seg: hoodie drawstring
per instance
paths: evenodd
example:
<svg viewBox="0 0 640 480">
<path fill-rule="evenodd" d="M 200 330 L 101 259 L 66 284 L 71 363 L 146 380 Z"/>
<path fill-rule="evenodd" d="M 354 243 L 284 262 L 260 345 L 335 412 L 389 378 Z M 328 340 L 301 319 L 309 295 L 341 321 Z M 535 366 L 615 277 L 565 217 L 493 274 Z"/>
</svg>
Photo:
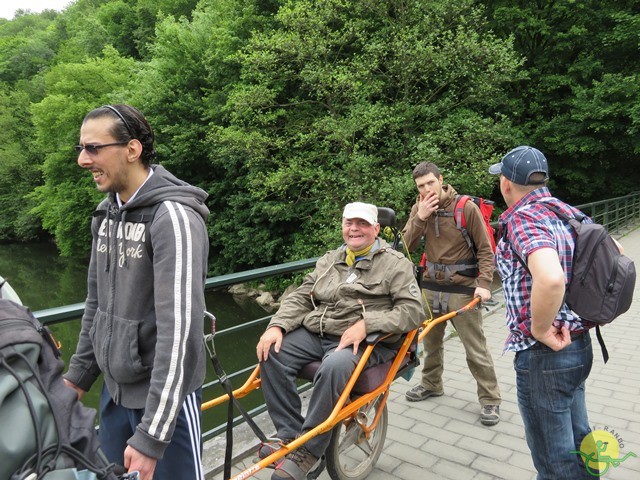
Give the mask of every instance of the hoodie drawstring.
<svg viewBox="0 0 640 480">
<path fill-rule="evenodd" d="M 121 239 L 122 245 L 123 265 L 124 268 L 128 268 L 127 247 L 126 248 L 127 241 L 125 229 L 126 227 L 126 218 L 127 210 L 121 210 L 121 216 L 119 222 L 119 227 L 122 229 L 121 233 L 122 241 Z M 116 256 L 118 253 L 116 250 Z"/>
<path fill-rule="evenodd" d="M 105 268 L 105 272 L 110 272 L 111 256 L 111 250 L 110 252 L 111 244 L 111 219 L 113 214 L 117 213 L 117 208 L 110 204 L 107 209 L 106 222 L 106 247 L 107 259 Z"/>
</svg>

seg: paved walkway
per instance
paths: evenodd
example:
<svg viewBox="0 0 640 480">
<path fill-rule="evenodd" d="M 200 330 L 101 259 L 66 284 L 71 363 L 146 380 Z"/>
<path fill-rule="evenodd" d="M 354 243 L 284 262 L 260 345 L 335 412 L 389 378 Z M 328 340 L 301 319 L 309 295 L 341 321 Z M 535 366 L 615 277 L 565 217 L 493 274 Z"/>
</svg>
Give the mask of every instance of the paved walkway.
<svg viewBox="0 0 640 480">
<path fill-rule="evenodd" d="M 480 424 L 475 382 L 468 370 L 462 345 L 455 335 L 447 341 L 444 374 L 445 396 L 416 403 L 406 402 L 403 393 L 420 379 L 420 372 L 416 371 L 411 382 L 399 378 L 392 386 L 388 406 L 390 414 L 385 447 L 369 480 L 401 479 L 414 480 L 445 479 L 461 480 L 508 479 L 519 480 L 535 478 L 535 472 L 525 440 L 522 421 L 517 407 L 513 354 L 501 355 L 505 334 L 503 299 L 497 295 L 498 308 L 485 316 L 485 330 L 494 359 L 503 397 L 500 424 L 488 428 Z M 594 355 L 593 369 L 587 384 L 587 402 L 590 422 L 593 429 L 613 431 L 621 443 L 619 459 L 631 451 L 639 456 L 631 457 L 599 478 L 626 480 L 640 480 L 640 281 L 636 287 L 636 300 L 630 311 L 602 330 L 611 358 L 604 366 L 598 342 L 593 333 Z M 629 256 L 640 266 L 640 229 L 620 239 Z M 235 466 L 234 474 L 252 464 L 250 455 Z M 259 479 L 269 479 L 273 470 L 264 470 L 254 476 Z M 318 479 L 330 480 L 326 470 Z M 213 478 L 223 478 L 219 472 Z"/>
</svg>

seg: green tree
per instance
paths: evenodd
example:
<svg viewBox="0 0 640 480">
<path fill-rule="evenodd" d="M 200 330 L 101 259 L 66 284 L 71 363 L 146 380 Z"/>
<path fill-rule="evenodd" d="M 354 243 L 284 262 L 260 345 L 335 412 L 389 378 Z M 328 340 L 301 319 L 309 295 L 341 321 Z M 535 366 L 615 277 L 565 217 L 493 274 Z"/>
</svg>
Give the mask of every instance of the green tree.
<svg viewBox="0 0 640 480">
<path fill-rule="evenodd" d="M 35 143 L 39 151 L 46 152 L 42 169 L 44 184 L 34 190 L 32 198 L 37 204 L 33 211 L 41 218 L 43 227 L 54 235 L 61 256 L 85 256 L 90 248 L 90 222 L 92 210 L 103 195 L 96 190 L 90 175 L 80 169 L 77 164 L 73 145 L 77 144 L 80 126 L 84 115 L 97 106 L 106 103 L 114 103 L 121 100 L 117 93 L 127 88 L 137 69 L 135 61 L 121 57 L 113 48 L 109 47 L 104 50 L 104 56 L 82 64 L 61 64 L 54 67 L 45 75 L 46 97 L 31 107 L 36 135 Z"/>
<path fill-rule="evenodd" d="M 27 197 L 40 182 L 40 174 L 35 154 L 31 149 L 31 144 L 33 133 L 29 111 L 29 97 L 23 92 L 11 90 L 7 87 L 0 90 L 0 206 L 0 240 L 32 240 L 38 238 L 42 233 L 38 219 L 29 212 L 34 205 Z"/>
<path fill-rule="evenodd" d="M 35 14 L 19 10 L 14 20 L 0 24 L 0 200 L 2 207 L 0 214 L 0 240 L 33 240 L 44 235 L 38 217 L 30 213 L 34 205 L 29 195 L 41 181 L 40 165 L 41 157 L 34 143 L 34 134 L 29 104 L 41 98 L 42 91 L 39 87 L 42 73 L 48 69 L 53 59 L 60 40 L 55 24 L 59 14 L 53 10 Z"/>
<path fill-rule="evenodd" d="M 56 24 L 64 38 L 64 42 L 58 52 L 57 60 L 61 62 L 73 62 L 82 61 L 99 56 L 104 47 L 111 45 L 123 56 L 139 59 L 148 59 L 150 45 L 155 41 L 155 26 L 168 16 L 189 18 L 197 4 L 197 0 L 76 0 L 63 13 Z"/>
<path fill-rule="evenodd" d="M 138 21 L 132 32 L 132 38 L 141 57 L 148 58 L 150 51 L 150 47 L 154 43 L 156 26 L 161 23 L 163 19 L 170 16 L 176 19 L 185 18 L 183 19 L 190 20 L 198 4 L 198 0 L 136 0 L 132 6 L 134 13 L 133 17 Z"/>
<path fill-rule="evenodd" d="M 28 13 L 18 14 L 14 20 L 0 24 L 0 81 L 13 85 L 20 80 L 29 80 L 49 65 L 58 47 L 58 37 L 53 26 L 57 14 L 51 11 L 47 11 L 40 14 L 32 14 Z"/>
<path fill-rule="evenodd" d="M 256 33 L 240 57 L 243 81 L 233 86 L 225 112 L 228 125 L 214 125 L 210 132 L 213 169 L 235 174 L 235 191 L 226 197 L 230 208 L 217 214 L 213 235 L 228 239 L 220 254 L 231 269 L 247 265 L 266 264 L 313 256 L 338 240 L 337 220 L 346 201 L 363 200 L 391 207 L 401 215 L 408 210 L 414 194 L 409 171 L 421 160 L 436 160 L 452 183 L 466 192 L 487 195 L 494 187 L 485 167 L 512 142 L 514 134 L 502 110 L 504 84 L 518 77 L 519 60 L 508 40 L 499 40 L 487 30 L 482 10 L 468 1 L 362 1 L 330 0 L 323 2 L 289 1 L 278 12 L 274 29 Z"/>
<path fill-rule="evenodd" d="M 524 70 L 526 77 L 514 85 L 511 94 L 514 102 L 513 119 L 524 131 L 522 141 L 536 146 L 545 152 L 550 160 L 554 192 L 565 199 L 578 203 L 613 197 L 636 190 L 640 177 L 640 171 L 628 167 L 640 161 L 640 146 L 638 134 L 640 103 L 640 45 L 637 32 L 640 26 L 640 12 L 637 1 L 558 0 L 537 2 L 492 0 L 482 4 L 487 5 L 492 29 L 499 35 L 513 37 L 515 46 L 526 59 Z"/>
<path fill-rule="evenodd" d="M 227 91 L 240 77 L 240 64 L 236 54 L 246 45 L 253 31 L 262 29 L 273 13 L 265 2 L 254 2 L 242 0 L 218 0 L 214 2 L 201 2 L 199 10 L 193 14 L 193 19 L 167 17 L 158 25 L 156 42 L 150 47 L 152 58 L 140 72 L 128 95 L 133 103 L 140 106 L 153 125 L 158 143 L 159 161 L 176 175 L 207 190 L 211 194 L 208 202 L 211 210 L 211 250 L 217 253 L 211 257 L 210 267 L 212 271 L 229 272 L 228 259 L 217 254 L 226 244 L 235 243 L 236 239 L 220 228 L 220 217 L 240 211 L 228 204 L 228 197 L 237 191 L 236 181 L 237 173 L 226 164 L 222 169 L 208 160 L 213 148 L 206 134 L 209 130 L 224 122 L 223 110 L 227 100 Z"/>
</svg>

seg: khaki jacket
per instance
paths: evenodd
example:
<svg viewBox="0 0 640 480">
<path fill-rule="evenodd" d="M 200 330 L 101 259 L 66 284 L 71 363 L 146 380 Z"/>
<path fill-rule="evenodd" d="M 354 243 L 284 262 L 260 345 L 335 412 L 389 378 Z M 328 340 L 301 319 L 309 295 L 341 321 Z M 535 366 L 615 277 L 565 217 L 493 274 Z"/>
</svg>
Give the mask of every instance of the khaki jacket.
<svg viewBox="0 0 640 480">
<path fill-rule="evenodd" d="M 411 252 L 418 246 L 422 235 L 425 239 L 425 253 L 428 261 L 435 263 L 448 265 L 472 258 L 473 253 L 460 231 L 455 224 L 454 216 L 437 216 L 439 210 L 423 221 L 417 216 L 419 196 L 412 208 L 409 219 L 403 230 L 404 243 Z M 478 278 L 469 277 L 454 273 L 451 278 L 451 283 L 460 285 L 490 289 L 494 270 L 494 258 L 489 239 L 480 210 L 472 201 L 467 201 L 464 207 L 464 211 L 469 235 L 476 247 L 479 272 Z M 457 193 L 451 185 L 443 185 L 440 201 L 441 209 L 447 212 L 454 210 Z M 444 274 L 437 271 L 435 281 L 443 281 Z M 429 273 L 425 271 L 424 279 L 429 279 Z"/>
<path fill-rule="evenodd" d="M 338 336 L 364 316 L 367 334 L 377 332 L 401 334 L 417 328 L 425 318 L 420 292 L 415 277 L 414 266 L 405 256 L 394 250 L 382 239 L 378 238 L 371 252 L 351 267 L 347 266 L 345 246 L 329 252 L 319 259 L 315 268 L 298 288 L 288 296 L 270 322 L 269 327 L 280 326 L 286 333 L 301 327 L 319 335 L 330 334 Z M 397 335 L 386 342 L 393 342 L 399 339 Z"/>
</svg>

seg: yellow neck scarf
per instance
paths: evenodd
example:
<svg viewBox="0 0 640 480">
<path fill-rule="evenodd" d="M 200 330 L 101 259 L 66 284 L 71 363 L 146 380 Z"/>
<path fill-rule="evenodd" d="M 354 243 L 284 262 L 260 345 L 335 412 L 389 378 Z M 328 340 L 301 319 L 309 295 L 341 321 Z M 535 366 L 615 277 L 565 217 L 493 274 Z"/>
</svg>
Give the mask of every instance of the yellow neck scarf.
<svg viewBox="0 0 640 480">
<path fill-rule="evenodd" d="M 356 257 L 367 255 L 373 247 L 373 243 L 371 245 L 363 249 L 358 251 L 355 251 L 351 250 L 348 246 L 346 249 L 346 262 L 348 266 L 352 266 L 355 262 Z"/>
</svg>

